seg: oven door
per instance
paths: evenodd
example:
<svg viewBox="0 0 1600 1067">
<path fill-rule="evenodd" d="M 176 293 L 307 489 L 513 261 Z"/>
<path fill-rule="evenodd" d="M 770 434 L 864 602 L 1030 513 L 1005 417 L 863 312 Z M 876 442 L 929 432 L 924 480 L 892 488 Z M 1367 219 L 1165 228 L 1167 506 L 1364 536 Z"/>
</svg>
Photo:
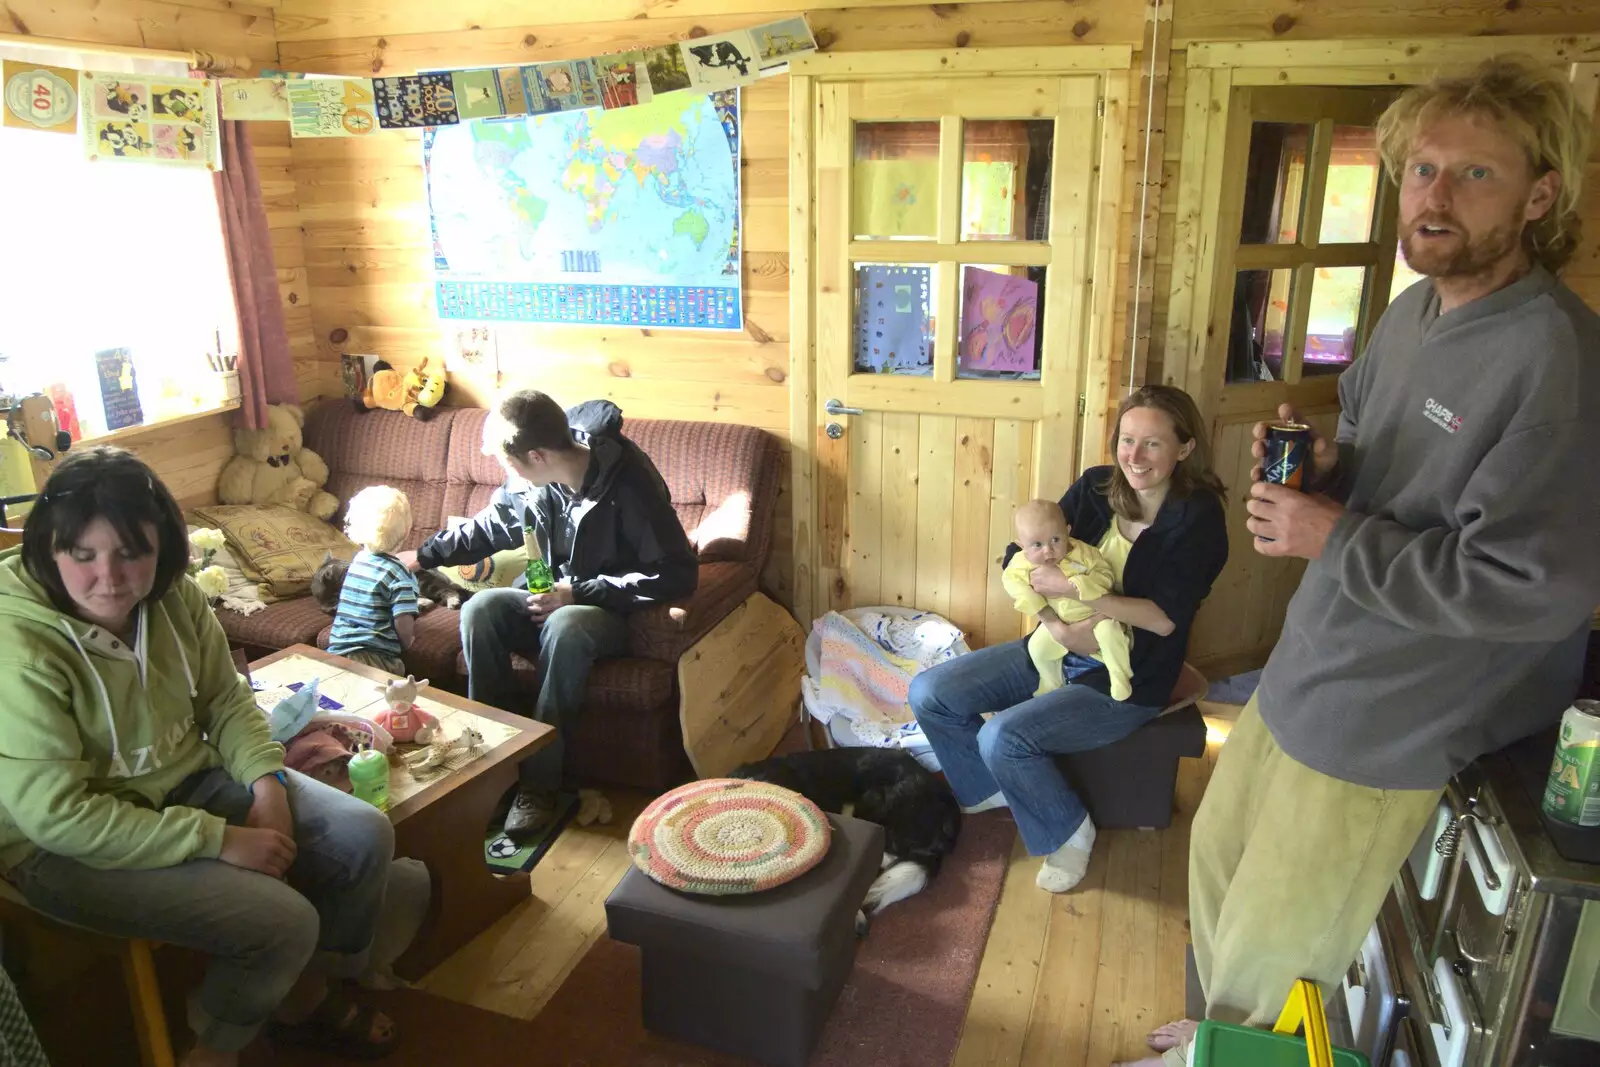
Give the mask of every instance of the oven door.
<svg viewBox="0 0 1600 1067">
<path fill-rule="evenodd" d="M 1352 1037 L 1352 1047 L 1366 1056 L 1371 1064 L 1380 1065 L 1386 1062 L 1387 1051 L 1395 1046 L 1399 1027 L 1409 1011 L 1410 999 L 1403 993 L 1394 947 L 1380 918 L 1369 932 L 1357 957 L 1343 979 L 1343 991 Z"/>
</svg>

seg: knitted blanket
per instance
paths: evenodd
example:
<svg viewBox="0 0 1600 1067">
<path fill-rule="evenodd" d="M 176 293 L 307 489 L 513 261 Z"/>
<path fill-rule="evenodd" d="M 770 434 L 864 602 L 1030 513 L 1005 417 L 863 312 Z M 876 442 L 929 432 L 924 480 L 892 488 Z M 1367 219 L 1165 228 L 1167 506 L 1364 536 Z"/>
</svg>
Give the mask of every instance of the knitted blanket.
<svg viewBox="0 0 1600 1067">
<path fill-rule="evenodd" d="M 888 746 L 900 727 L 915 720 L 906 700 L 911 679 L 922 670 L 955 655 L 962 632 L 936 615 L 925 613 L 908 620 L 868 613 L 859 627 L 839 612 L 829 612 L 814 624 L 820 638 L 820 678 L 808 681 L 808 705 L 823 722 L 842 714 L 852 722 L 853 731 L 864 744 Z"/>
</svg>

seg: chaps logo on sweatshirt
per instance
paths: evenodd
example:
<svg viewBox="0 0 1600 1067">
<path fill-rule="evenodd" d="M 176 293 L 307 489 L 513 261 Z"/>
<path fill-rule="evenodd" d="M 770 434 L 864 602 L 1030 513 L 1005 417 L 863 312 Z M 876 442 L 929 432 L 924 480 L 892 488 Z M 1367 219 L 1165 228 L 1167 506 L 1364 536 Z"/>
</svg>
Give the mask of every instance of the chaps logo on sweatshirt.
<svg viewBox="0 0 1600 1067">
<path fill-rule="evenodd" d="M 1448 432 L 1454 434 L 1461 428 L 1462 422 L 1461 417 L 1455 414 L 1449 409 L 1430 397 L 1424 404 L 1424 414 L 1428 419 Z"/>
</svg>

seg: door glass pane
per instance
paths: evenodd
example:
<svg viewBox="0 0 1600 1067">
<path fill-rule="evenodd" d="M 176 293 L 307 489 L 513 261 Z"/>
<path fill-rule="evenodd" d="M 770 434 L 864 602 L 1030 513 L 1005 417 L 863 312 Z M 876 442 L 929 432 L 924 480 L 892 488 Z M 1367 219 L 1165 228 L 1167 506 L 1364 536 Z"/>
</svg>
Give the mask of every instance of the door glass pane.
<svg viewBox="0 0 1600 1067">
<path fill-rule="evenodd" d="M 855 270 L 855 300 L 853 364 L 857 373 L 880 373 L 932 375 L 935 318 L 933 301 L 935 265 L 857 263 Z"/>
<path fill-rule="evenodd" d="M 1342 372 L 1356 357 L 1356 341 L 1368 268 L 1364 267 L 1317 268 L 1312 280 L 1306 342 L 1302 365 L 1302 378 Z"/>
<path fill-rule="evenodd" d="M 1299 237 L 1311 127 L 1305 124 L 1257 122 L 1252 125 L 1240 240 L 1240 244 L 1294 243 Z"/>
<path fill-rule="evenodd" d="M 933 240 L 937 233 L 939 121 L 856 122 L 852 184 L 853 234 L 855 240 Z"/>
<path fill-rule="evenodd" d="M 967 121 L 963 127 L 961 234 L 963 240 L 1047 240 L 1049 176 L 1053 145 L 1054 119 Z"/>
<path fill-rule="evenodd" d="M 1389 297 L 1390 304 L 1404 291 L 1419 281 L 1423 281 L 1424 277 L 1410 268 L 1405 259 L 1403 253 L 1397 249 Z"/>
<path fill-rule="evenodd" d="M 1280 379 L 1293 271 L 1286 269 L 1273 270 L 1246 270 L 1237 272 L 1231 317 L 1226 382 L 1237 383 Z"/>
<path fill-rule="evenodd" d="M 1373 228 L 1373 215 L 1378 187 L 1380 167 L 1375 128 L 1339 125 L 1333 128 L 1333 144 L 1319 235 L 1320 243 L 1361 243 L 1370 240 Z"/>
<path fill-rule="evenodd" d="M 957 377 L 1020 380 L 1038 380 L 1043 326 L 1041 314 L 1046 267 L 964 265 L 960 290 L 959 334 L 957 353 Z"/>
</svg>

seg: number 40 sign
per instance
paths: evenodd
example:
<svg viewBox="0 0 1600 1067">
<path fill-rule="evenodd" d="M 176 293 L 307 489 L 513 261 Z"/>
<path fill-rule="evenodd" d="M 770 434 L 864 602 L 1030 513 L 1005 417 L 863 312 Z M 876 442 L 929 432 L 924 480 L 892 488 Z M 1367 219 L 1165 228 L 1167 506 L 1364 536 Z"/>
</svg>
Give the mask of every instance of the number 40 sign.
<svg viewBox="0 0 1600 1067">
<path fill-rule="evenodd" d="M 3 121 L 6 126 L 49 130 L 53 132 L 75 133 L 77 126 L 77 89 L 78 72 L 69 69 L 5 60 L 0 78 L 3 82 Z"/>
</svg>

